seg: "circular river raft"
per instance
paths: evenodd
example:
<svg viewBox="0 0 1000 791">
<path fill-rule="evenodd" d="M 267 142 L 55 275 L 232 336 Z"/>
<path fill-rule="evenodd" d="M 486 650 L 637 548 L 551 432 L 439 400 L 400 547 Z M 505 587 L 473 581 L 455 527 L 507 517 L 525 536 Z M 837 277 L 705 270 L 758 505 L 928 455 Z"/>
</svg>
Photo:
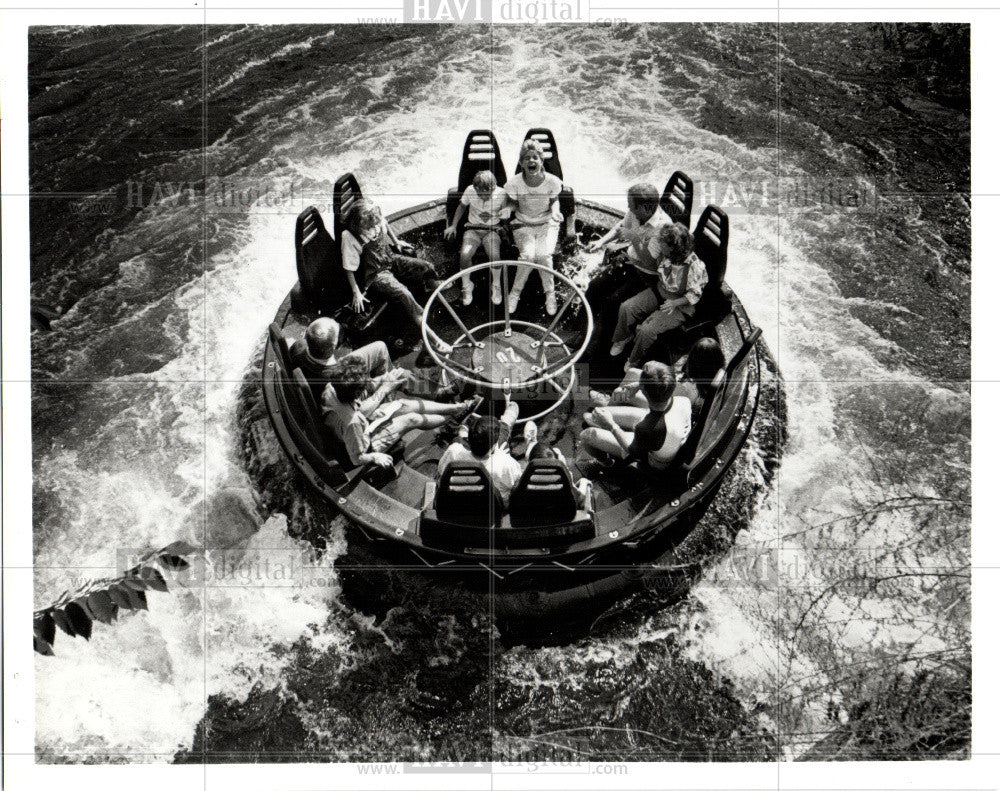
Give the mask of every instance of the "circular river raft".
<svg viewBox="0 0 1000 791">
<path fill-rule="evenodd" d="M 707 561 L 728 550 L 739 528 L 746 526 L 780 459 L 784 423 L 780 375 L 741 302 L 725 283 L 729 218 L 715 206 L 706 207 L 693 230 L 697 254 L 705 262 L 711 281 L 694 315 L 682 329 L 667 334 L 654 349 L 654 357 L 679 366 L 694 341 L 707 336 L 719 342 L 727 363 L 713 381 L 687 440 L 669 470 L 654 472 L 630 464 L 597 471 L 578 446 L 590 388 L 610 390 L 622 376 L 619 367 L 597 353 L 581 364 L 593 330 L 593 312 L 606 307 L 587 305 L 583 289 L 599 257 L 564 244 L 554 259 L 559 310 L 549 316 L 533 273 L 514 318 L 505 298 L 499 306 L 489 301 L 489 263 L 478 263 L 472 270 L 476 299 L 466 307 L 452 293 L 459 277 L 456 248 L 442 240 L 445 224 L 475 171 L 487 167 L 506 180 L 493 134 L 479 129 L 468 136 L 456 188 L 445 197 L 388 216 L 393 232 L 447 277 L 425 304 L 422 351 L 389 305 L 374 305 L 360 316 L 344 303 L 345 283 L 335 281 L 343 213 L 363 193 L 355 176 L 346 173 L 334 186 L 332 235 L 315 206 L 304 210 L 296 222 L 297 283 L 279 307 L 239 398 L 246 465 L 265 504 L 288 515 L 293 533 L 325 546 L 339 516 L 347 529 L 347 546 L 336 562 L 346 596 L 364 609 L 382 612 L 405 601 L 436 602 L 444 609 L 469 596 L 481 601 L 506 635 L 549 635 L 592 623 L 600 614 L 639 591 L 661 600 L 682 595 Z M 301 371 L 293 368 L 287 348 L 318 315 L 332 315 L 342 322 L 347 350 L 379 338 L 387 343 L 396 364 L 414 372 L 417 394 L 451 383 L 462 398 L 477 392 L 484 400 L 477 413 L 500 415 L 505 394 L 520 404 L 520 424 L 530 418 L 539 424 L 540 437 L 560 449 L 566 460 L 565 474 L 531 461 L 506 510 L 496 507 L 488 483 L 436 472 L 444 448 L 433 432 L 411 431 L 393 451 L 393 468 L 355 467 L 324 425 L 315 398 Z M 598 238 L 623 217 L 620 211 L 574 197 L 567 187 L 560 197 L 566 240 Z M 694 184 L 680 171 L 668 181 L 661 204 L 674 221 L 690 224 Z M 528 131 L 546 146 L 545 168 L 562 176 L 554 139 L 546 129 Z M 566 489 L 582 473 L 594 482 L 590 499 L 580 508 Z M 501 267 L 505 287 L 517 264 L 515 251 L 505 242 Z M 445 355 L 426 342 L 428 326 L 454 347 Z M 510 442 L 515 457 L 524 451 L 518 425 Z M 532 475 L 545 475 L 546 486 L 531 487 Z"/>
</svg>

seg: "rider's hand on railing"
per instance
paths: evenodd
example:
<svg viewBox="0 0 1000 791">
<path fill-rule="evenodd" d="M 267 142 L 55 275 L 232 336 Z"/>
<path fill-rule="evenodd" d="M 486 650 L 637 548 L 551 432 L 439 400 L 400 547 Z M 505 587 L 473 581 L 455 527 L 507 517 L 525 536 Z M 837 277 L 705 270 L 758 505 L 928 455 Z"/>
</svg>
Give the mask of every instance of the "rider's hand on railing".
<svg viewBox="0 0 1000 791">
<path fill-rule="evenodd" d="M 456 227 L 453 225 L 448 225 L 444 231 L 444 239 L 449 241 L 455 238 L 457 231 Z"/>
</svg>

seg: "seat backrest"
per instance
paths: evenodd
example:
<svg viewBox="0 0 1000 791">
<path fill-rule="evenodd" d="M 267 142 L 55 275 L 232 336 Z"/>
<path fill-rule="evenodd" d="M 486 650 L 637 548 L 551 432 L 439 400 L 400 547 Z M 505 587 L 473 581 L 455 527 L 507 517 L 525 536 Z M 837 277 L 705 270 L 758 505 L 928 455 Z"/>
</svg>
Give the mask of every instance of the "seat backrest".
<svg viewBox="0 0 1000 791">
<path fill-rule="evenodd" d="M 359 184 L 353 173 L 346 173 L 338 178 L 334 184 L 333 199 L 332 203 L 334 222 L 334 241 L 336 245 L 337 264 L 340 263 L 340 248 L 346 213 L 353 203 L 363 198 L 363 193 Z"/>
<path fill-rule="evenodd" d="M 761 328 L 754 328 L 744 341 L 741 347 L 729 362 L 726 367 L 727 381 L 731 380 L 734 374 L 746 357 L 756 344 L 762 333 Z"/>
<path fill-rule="evenodd" d="M 548 128 L 530 128 L 525 136 L 524 140 L 534 139 L 541 144 L 543 151 L 543 165 L 547 171 L 563 180 L 563 173 L 554 136 Z M 521 172 L 520 156 L 514 174 Z"/>
<path fill-rule="evenodd" d="M 710 205 L 702 212 L 693 235 L 694 241 L 694 251 L 705 265 L 709 279 L 709 287 L 720 288 L 724 280 L 727 264 L 729 233 L 729 221 L 726 213 L 714 205 Z"/>
<path fill-rule="evenodd" d="M 669 177 L 660 200 L 660 207 L 674 222 L 682 224 L 686 227 L 690 228 L 691 217 L 693 204 L 693 182 L 683 171 L 676 171 Z"/>
<path fill-rule="evenodd" d="M 294 394 L 300 413 L 300 418 L 303 423 L 303 427 L 313 439 L 313 444 L 322 449 L 326 449 L 324 426 L 322 422 L 319 409 L 312 390 L 301 368 L 295 368 L 292 372 L 292 381 L 294 388 Z"/>
<path fill-rule="evenodd" d="M 444 521 L 484 527 L 498 523 L 503 511 L 503 502 L 483 464 L 473 461 L 467 462 L 453 462 L 447 465 L 440 477 L 434 503 L 437 519 Z"/>
<path fill-rule="evenodd" d="M 293 368 L 289 346 L 280 326 L 276 322 L 272 322 L 268 328 L 269 339 L 272 346 L 286 376 Z"/>
<path fill-rule="evenodd" d="M 726 371 L 720 368 L 705 392 L 703 405 L 692 425 L 688 436 L 677 453 L 671 464 L 673 468 L 683 467 L 688 464 L 694 459 L 699 443 L 707 425 L 726 382 Z"/>
<path fill-rule="evenodd" d="M 462 158 L 459 171 L 457 187 L 460 195 L 471 184 L 476 173 L 482 170 L 490 170 L 494 175 L 498 185 L 502 187 L 507 181 L 506 172 L 502 160 L 498 143 L 492 131 L 487 129 L 478 129 L 470 132 L 467 137 L 463 149 Z"/>
<path fill-rule="evenodd" d="M 510 497 L 510 521 L 512 527 L 533 527 L 562 524 L 572 521 L 577 513 L 576 495 L 570 472 L 560 460 L 537 459 L 530 461 Z"/>
<path fill-rule="evenodd" d="M 334 275 L 341 270 L 339 249 L 325 227 L 321 216 L 316 206 L 310 206 L 299 214 L 296 222 L 295 237 L 296 264 L 299 283 L 305 298 L 315 306 L 323 306 L 328 296 L 337 286 Z"/>
</svg>

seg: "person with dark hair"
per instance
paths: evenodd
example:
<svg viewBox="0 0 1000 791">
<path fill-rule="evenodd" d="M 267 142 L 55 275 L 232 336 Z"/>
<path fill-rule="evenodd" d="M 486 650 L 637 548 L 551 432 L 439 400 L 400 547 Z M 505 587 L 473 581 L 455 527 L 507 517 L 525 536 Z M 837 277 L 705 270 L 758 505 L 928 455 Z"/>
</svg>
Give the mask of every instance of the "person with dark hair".
<svg viewBox="0 0 1000 791">
<path fill-rule="evenodd" d="M 320 317 L 311 322 L 307 328 L 303 339 L 295 341 L 289 350 L 293 366 L 300 368 L 312 388 L 318 403 L 322 398 L 322 394 L 334 373 L 338 360 L 336 352 L 340 336 L 340 325 L 336 320 L 326 317 Z M 393 366 L 386 344 L 382 341 L 376 341 L 360 347 L 347 354 L 361 358 L 365 362 L 370 376 L 379 383 L 381 377 L 393 371 Z M 406 376 L 405 372 L 391 374 L 393 376 Z"/>
<path fill-rule="evenodd" d="M 692 419 L 698 417 L 709 387 L 719 370 L 726 367 L 725 357 L 717 341 L 712 338 L 706 337 L 698 340 L 692 347 L 680 368 L 676 395 L 688 398 L 692 405 Z M 595 390 L 590 391 L 591 402 L 596 406 L 630 406 L 648 409 L 648 403 L 640 388 L 641 369 L 630 368 L 621 382 L 610 396 Z"/>
<path fill-rule="evenodd" d="M 652 361 L 645 364 L 642 370 L 639 385 L 649 407 L 618 406 L 614 407 L 598 407 L 583 417 L 588 426 L 580 435 L 582 448 L 598 459 L 638 459 L 654 470 L 665 469 L 673 459 L 691 430 L 691 401 L 686 397 L 675 395 L 676 379 L 673 369 L 664 363 Z"/>
<path fill-rule="evenodd" d="M 509 502 L 509 497 L 521 474 L 521 467 L 510 454 L 508 443 L 513 426 L 519 414 L 518 406 L 507 394 L 505 411 L 499 419 L 491 416 L 477 417 L 469 428 L 465 443 L 457 440 L 446 449 L 438 464 L 439 476 L 450 463 L 458 461 L 479 461 L 484 465 L 505 505 Z"/>
<path fill-rule="evenodd" d="M 419 330 L 422 322 L 423 308 L 413 295 L 411 288 L 421 291 L 426 299 L 440 284 L 434 265 L 430 262 L 401 253 L 398 249 L 402 244 L 392 232 L 378 207 L 369 201 L 361 199 L 352 204 L 344 218 L 345 229 L 341 241 L 341 262 L 353 294 L 352 304 L 356 312 L 363 312 L 367 301 L 366 290 L 381 295 L 385 300 L 401 308 L 401 313 Z M 440 352 L 447 353 L 453 349 L 428 326 L 427 335 Z"/>
<path fill-rule="evenodd" d="M 707 270 L 693 250 L 693 238 L 686 228 L 676 223 L 661 228 L 658 238 L 650 246 L 651 251 L 659 256 L 658 281 L 655 286 L 647 289 L 625 301 L 619 308 L 618 321 L 612 340 L 610 355 L 614 357 L 622 354 L 631 340 L 635 341 L 626 364 L 626 369 L 638 366 L 646 358 L 646 354 L 661 334 L 682 325 L 694 312 L 708 279 Z"/>
<path fill-rule="evenodd" d="M 618 308 L 627 298 L 656 283 L 658 260 L 650 253 L 649 245 L 656 237 L 661 228 L 671 223 L 671 219 L 659 205 L 659 192 L 653 184 L 642 183 L 629 186 L 627 193 L 628 210 L 624 218 L 610 229 L 605 235 L 587 246 L 587 252 L 596 252 L 615 243 L 627 243 L 625 250 L 608 248 L 603 263 L 588 285 L 585 296 L 595 313 L 595 329 L 589 349 L 605 349 L 609 344 Z"/>
<path fill-rule="evenodd" d="M 362 358 L 349 355 L 338 364 L 322 396 L 322 410 L 325 423 L 343 444 L 352 462 L 357 465 L 372 463 L 387 468 L 394 462 L 388 451 L 411 429 L 438 429 L 450 420 L 459 421 L 471 414 L 482 400 L 478 397 L 456 404 L 448 404 L 416 398 L 396 398 L 396 392 L 408 379 L 404 377 L 383 377 L 381 382 L 375 383 L 369 375 L 366 363 Z"/>
<path fill-rule="evenodd" d="M 716 339 L 706 337 L 698 340 L 692 347 L 684 364 L 683 375 L 676 391 L 676 395 L 686 397 L 691 401 L 693 417 L 697 417 L 703 406 L 711 384 L 718 372 L 726 367 L 726 358 Z"/>
</svg>

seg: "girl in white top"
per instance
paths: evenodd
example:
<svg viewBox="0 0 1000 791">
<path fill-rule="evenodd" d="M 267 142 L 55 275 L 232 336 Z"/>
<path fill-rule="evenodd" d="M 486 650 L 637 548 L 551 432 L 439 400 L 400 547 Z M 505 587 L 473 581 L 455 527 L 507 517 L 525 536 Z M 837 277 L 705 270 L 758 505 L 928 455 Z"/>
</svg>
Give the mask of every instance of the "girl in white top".
<svg viewBox="0 0 1000 791">
<path fill-rule="evenodd" d="M 521 260 L 532 261 L 551 268 L 560 224 L 563 218 L 559 210 L 559 197 L 563 184 L 558 177 L 545 171 L 543 164 L 543 149 L 535 139 L 528 139 L 523 143 L 520 154 L 521 171 L 505 184 L 504 190 L 516 207 L 513 235 Z M 519 266 L 508 299 L 509 312 L 514 312 L 531 269 Z M 539 272 L 546 297 L 546 312 L 553 316 L 557 309 L 553 274 L 545 272 Z"/>
<path fill-rule="evenodd" d="M 468 222 L 462 238 L 460 257 L 460 266 L 463 271 L 472 266 L 472 257 L 482 244 L 490 261 L 498 260 L 500 256 L 500 238 L 497 230 L 502 216 L 509 216 L 510 210 L 506 207 L 507 195 L 497 184 L 495 176 L 487 169 L 476 173 L 471 184 L 463 192 L 451 223 L 444 231 L 444 238 L 449 240 L 455 237 L 458 225 L 466 208 L 468 212 Z M 498 306 L 502 301 L 499 267 L 493 267 L 491 271 L 491 301 Z M 467 274 L 462 277 L 462 301 L 467 307 L 472 301 L 473 283 Z"/>
</svg>

